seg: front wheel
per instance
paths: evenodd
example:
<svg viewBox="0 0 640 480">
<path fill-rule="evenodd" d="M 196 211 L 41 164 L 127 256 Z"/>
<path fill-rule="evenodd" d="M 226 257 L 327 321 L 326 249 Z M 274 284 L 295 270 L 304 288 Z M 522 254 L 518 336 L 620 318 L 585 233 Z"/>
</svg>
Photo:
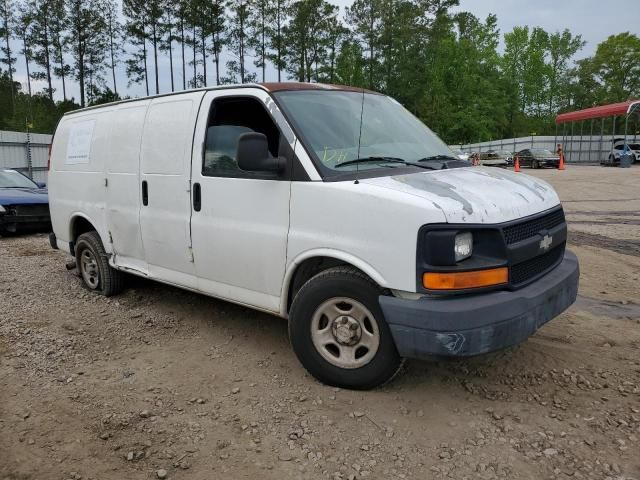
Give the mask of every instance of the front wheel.
<svg viewBox="0 0 640 480">
<path fill-rule="evenodd" d="M 379 287 L 360 271 L 350 267 L 335 267 L 319 273 L 304 284 L 294 299 L 290 312 L 289 335 L 295 353 L 302 364 L 316 379 L 328 385 L 353 389 L 371 389 L 390 381 L 398 371 L 402 363 L 377 298 L 381 293 Z"/>
</svg>

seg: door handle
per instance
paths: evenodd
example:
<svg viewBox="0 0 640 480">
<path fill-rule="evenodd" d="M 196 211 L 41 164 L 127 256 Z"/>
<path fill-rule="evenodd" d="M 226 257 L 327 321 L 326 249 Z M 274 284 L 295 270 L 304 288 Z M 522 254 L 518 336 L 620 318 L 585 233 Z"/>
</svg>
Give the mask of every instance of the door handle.
<svg viewBox="0 0 640 480">
<path fill-rule="evenodd" d="M 201 209 L 201 187 L 199 183 L 195 183 L 193 186 L 193 207 L 195 211 L 199 212 Z"/>
<path fill-rule="evenodd" d="M 147 206 L 148 204 L 148 185 L 146 180 L 142 181 L 142 202 L 144 206 Z"/>
</svg>

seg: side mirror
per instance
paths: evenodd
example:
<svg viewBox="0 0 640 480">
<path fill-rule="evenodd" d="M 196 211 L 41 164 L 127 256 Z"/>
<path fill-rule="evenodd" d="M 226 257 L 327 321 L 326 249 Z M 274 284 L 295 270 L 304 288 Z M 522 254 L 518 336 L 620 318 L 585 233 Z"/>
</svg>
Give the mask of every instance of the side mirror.
<svg viewBox="0 0 640 480">
<path fill-rule="evenodd" d="M 278 172 L 283 170 L 285 165 L 284 159 L 277 157 L 272 157 L 268 149 L 268 141 L 265 134 L 253 132 L 241 134 L 238 139 L 236 159 L 239 167 L 243 171 L 264 172 Z"/>
<path fill-rule="evenodd" d="M 46 183 L 42 182 L 36 182 L 36 184 L 40 189 L 41 187 L 41 189 L 46 187 Z"/>
</svg>

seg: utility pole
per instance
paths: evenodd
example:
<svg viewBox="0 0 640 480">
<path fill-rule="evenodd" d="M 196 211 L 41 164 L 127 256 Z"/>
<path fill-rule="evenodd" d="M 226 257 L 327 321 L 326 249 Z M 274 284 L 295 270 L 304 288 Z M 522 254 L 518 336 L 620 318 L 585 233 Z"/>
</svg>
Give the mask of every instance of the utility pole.
<svg viewBox="0 0 640 480">
<path fill-rule="evenodd" d="M 32 126 L 27 119 L 25 119 L 26 135 L 26 153 L 28 172 L 29 179 L 33 179 L 33 170 L 31 150 L 30 133 L 30 129 Z"/>
</svg>

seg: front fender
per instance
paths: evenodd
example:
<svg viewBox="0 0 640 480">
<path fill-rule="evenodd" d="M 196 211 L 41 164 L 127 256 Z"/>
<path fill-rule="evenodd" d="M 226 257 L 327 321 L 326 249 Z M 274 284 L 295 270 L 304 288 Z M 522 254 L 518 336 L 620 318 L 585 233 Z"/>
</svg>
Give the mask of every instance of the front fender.
<svg viewBox="0 0 640 480">
<path fill-rule="evenodd" d="M 280 312 L 282 316 L 287 317 L 288 294 L 293 276 L 298 266 L 305 261 L 312 258 L 325 257 L 335 259 L 357 268 L 369 276 L 375 282 L 380 286 L 385 288 L 389 286 L 387 281 L 382 274 L 365 261 L 354 255 L 340 250 L 328 248 L 319 248 L 305 251 L 301 253 L 291 261 L 289 263 L 286 269 L 284 279 L 281 297 Z"/>
</svg>

